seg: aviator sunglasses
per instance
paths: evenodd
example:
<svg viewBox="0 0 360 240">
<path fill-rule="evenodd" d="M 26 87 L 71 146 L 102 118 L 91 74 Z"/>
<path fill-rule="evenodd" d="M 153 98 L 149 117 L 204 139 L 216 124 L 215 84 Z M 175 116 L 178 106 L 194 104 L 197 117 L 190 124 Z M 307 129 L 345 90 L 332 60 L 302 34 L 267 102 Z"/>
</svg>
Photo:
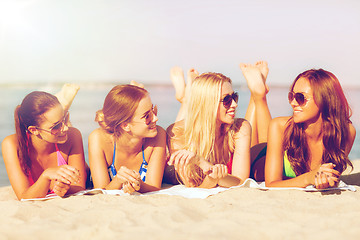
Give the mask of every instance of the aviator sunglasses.
<svg viewBox="0 0 360 240">
<path fill-rule="evenodd" d="M 64 130 L 64 126 L 69 124 L 69 112 L 67 112 L 62 120 L 58 123 L 49 129 L 45 129 L 37 127 L 35 128 L 37 129 L 45 131 L 51 133 L 53 135 L 57 135 Z"/>
<path fill-rule="evenodd" d="M 310 98 L 306 98 L 304 94 L 299 92 L 295 93 L 293 92 L 289 92 L 288 95 L 288 99 L 290 104 L 293 100 L 295 97 L 296 102 L 301 106 L 305 105 L 306 102 L 310 100 Z"/>
<path fill-rule="evenodd" d="M 238 100 L 239 96 L 237 92 L 233 92 L 232 94 L 229 94 L 224 97 L 221 101 L 222 103 L 223 101 L 223 106 L 227 109 L 229 109 L 231 105 L 233 100 L 236 102 L 234 103 L 238 103 Z"/>
<path fill-rule="evenodd" d="M 141 117 L 141 119 L 144 119 L 146 125 L 150 125 L 150 122 L 151 124 L 154 118 L 154 116 L 157 116 L 157 111 L 158 113 L 157 106 L 156 104 L 155 106 L 154 106 Z M 133 121 L 136 122 L 138 121 Z"/>
</svg>

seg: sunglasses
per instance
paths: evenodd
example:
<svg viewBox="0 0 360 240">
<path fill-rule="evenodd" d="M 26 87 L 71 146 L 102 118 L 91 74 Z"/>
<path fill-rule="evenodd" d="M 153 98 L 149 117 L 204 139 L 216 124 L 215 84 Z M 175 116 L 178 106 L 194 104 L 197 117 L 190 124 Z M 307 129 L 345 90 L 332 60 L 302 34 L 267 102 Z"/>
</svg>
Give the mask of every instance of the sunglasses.
<svg viewBox="0 0 360 240">
<path fill-rule="evenodd" d="M 223 104 L 223 106 L 227 109 L 229 109 L 231 105 L 233 100 L 236 102 L 234 103 L 238 103 L 238 100 L 239 96 L 237 92 L 234 92 L 234 93 L 226 95 L 221 101 Z"/>
<path fill-rule="evenodd" d="M 145 114 L 141 119 L 144 119 L 146 125 L 150 125 L 152 122 L 154 118 L 154 116 L 157 116 L 157 111 L 158 113 L 157 106 L 156 104 L 155 106 L 154 106 L 147 112 Z M 133 121 L 136 122 L 138 121 Z"/>
<path fill-rule="evenodd" d="M 308 100 L 309 102 L 310 98 L 306 98 L 304 94 L 299 92 L 295 93 L 293 92 L 289 92 L 288 95 L 288 99 L 290 104 L 294 99 L 295 97 L 296 102 L 301 106 L 305 105 Z"/>
<path fill-rule="evenodd" d="M 69 113 L 67 112 L 62 120 L 58 123 L 49 129 L 45 129 L 37 127 L 36 127 L 37 129 L 45 131 L 51 133 L 53 135 L 57 135 L 61 133 L 64 129 L 64 126 L 69 124 Z"/>
</svg>

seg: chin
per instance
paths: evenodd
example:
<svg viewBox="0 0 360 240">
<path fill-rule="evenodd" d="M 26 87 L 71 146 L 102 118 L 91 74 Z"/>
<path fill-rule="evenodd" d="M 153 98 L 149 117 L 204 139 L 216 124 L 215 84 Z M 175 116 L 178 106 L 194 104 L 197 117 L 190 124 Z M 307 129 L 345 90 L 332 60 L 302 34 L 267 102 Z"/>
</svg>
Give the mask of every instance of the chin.
<svg viewBox="0 0 360 240">
<path fill-rule="evenodd" d="M 64 136 L 58 137 L 57 142 L 57 143 L 62 144 L 64 144 L 68 139 L 68 135 L 67 134 Z"/>
</svg>

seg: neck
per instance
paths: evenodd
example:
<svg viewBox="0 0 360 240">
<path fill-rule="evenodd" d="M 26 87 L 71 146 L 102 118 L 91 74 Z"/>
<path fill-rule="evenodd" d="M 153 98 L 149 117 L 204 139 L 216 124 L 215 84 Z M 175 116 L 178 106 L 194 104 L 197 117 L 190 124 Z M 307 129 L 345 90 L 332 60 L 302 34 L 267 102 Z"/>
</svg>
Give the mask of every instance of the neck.
<svg viewBox="0 0 360 240">
<path fill-rule="evenodd" d="M 54 149 L 54 143 L 51 143 L 44 140 L 40 137 L 36 135 L 30 134 L 30 138 L 29 147 L 30 147 L 34 148 L 37 153 L 38 154 L 51 153 Z"/>
<path fill-rule="evenodd" d="M 145 138 L 134 137 L 127 133 L 124 133 L 119 137 L 114 140 L 118 146 L 121 146 L 123 150 L 124 151 L 130 154 L 135 153 L 137 153 L 142 150 L 141 149 L 143 144 L 143 139 Z"/>
<path fill-rule="evenodd" d="M 316 120 L 308 123 L 305 123 L 305 132 L 308 139 L 316 141 L 322 139 L 322 118 L 320 117 L 319 116 Z"/>
</svg>

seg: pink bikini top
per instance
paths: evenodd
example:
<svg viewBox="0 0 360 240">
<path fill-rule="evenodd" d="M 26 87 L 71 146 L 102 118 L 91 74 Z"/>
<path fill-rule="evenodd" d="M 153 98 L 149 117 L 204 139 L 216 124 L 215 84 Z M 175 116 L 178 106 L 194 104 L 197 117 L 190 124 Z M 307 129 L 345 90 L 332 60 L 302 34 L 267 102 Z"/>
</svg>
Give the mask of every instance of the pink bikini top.
<svg viewBox="0 0 360 240">
<path fill-rule="evenodd" d="M 57 160 L 58 166 L 65 165 L 67 165 L 67 163 L 61 154 L 58 148 L 58 146 L 56 143 L 55 145 L 57 156 Z M 28 178 L 31 185 L 35 184 L 34 183 L 34 181 L 31 174 L 30 169 L 29 172 Z"/>
</svg>

